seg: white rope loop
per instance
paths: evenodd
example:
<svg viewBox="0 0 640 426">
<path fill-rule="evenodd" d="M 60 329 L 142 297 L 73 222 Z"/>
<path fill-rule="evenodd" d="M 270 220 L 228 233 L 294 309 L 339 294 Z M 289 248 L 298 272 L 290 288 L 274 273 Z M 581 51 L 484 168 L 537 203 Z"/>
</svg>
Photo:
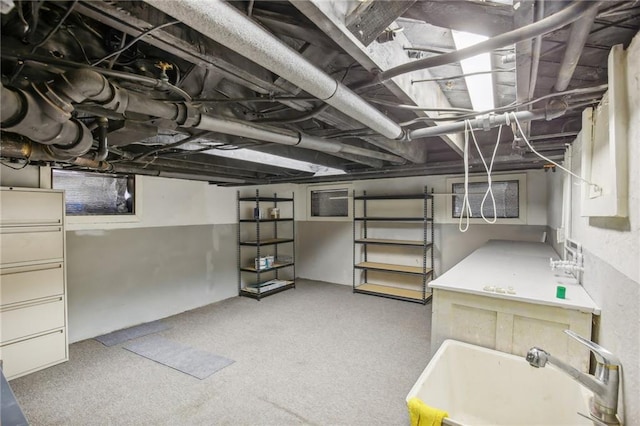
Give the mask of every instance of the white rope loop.
<svg viewBox="0 0 640 426">
<path fill-rule="evenodd" d="M 471 209 L 469 204 L 468 195 L 469 166 L 469 129 L 471 129 L 471 124 L 469 120 L 465 120 L 465 132 L 463 152 L 464 172 L 464 189 L 463 202 L 459 220 L 459 231 L 463 233 L 469 229 L 469 225 L 471 213 Z M 466 217 L 466 222 L 463 228 L 463 221 Z"/>
</svg>

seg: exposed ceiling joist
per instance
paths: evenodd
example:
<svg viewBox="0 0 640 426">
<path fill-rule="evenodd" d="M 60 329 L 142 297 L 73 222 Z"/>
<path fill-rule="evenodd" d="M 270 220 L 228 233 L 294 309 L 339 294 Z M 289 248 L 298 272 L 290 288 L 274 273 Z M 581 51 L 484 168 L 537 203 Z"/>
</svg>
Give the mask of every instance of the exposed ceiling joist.
<svg viewBox="0 0 640 426">
<path fill-rule="evenodd" d="M 379 35 L 417 1 L 415 0 L 397 0 L 393 1 L 373 0 L 362 1 L 347 17 L 346 20 L 347 27 L 363 45 L 367 46 L 376 39 Z"/>
<path fill-rule="evenodd" d="M 488 36 L 492 36 L 509 31 L 514 28 L 512 7 L 488 2 L 477 2 L 444 0 L 442 1 L 418 1 L 404 13 L 403 17 L 419 20 L 436 26 Z"/>
<path fill-rule="evenodd" d="M 401 32 L 394 40 L 383 44 L 375 43 L 366 48 L 345 25 L 345 20 L 350 12 L 351 3 L 335 0 L 302 0 L 291 3 L 365 68 L 371 71 L 389 69 L 409 61 L 408 55 L 403 47 L 410 44 Z M 394 93 L 401 101 L 427 108 L 451 108 L 451 105 L 437 83 L 427 83 L 418 87 L 410 83 L 412 79 L 431 78 L 429 72 L 425 70 L 405 75 L 400 75 L 386 83 L 386 87 Z M 460 135 L 444 135 L 443 139 L 453 150 L 460 154 L 462 153 L 463 142 Z M 394 146 L 388 146 L 389 151 L 406 158 L 406 154 L 396 151 Z M 423 143 L 423 147 L 418 149 L 428 149 Z"/>
</svg>

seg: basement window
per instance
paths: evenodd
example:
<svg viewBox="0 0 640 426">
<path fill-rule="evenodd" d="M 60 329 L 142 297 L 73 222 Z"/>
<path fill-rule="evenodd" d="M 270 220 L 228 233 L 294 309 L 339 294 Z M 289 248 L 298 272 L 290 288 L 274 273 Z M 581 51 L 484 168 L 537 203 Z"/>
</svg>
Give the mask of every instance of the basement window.
<svg viewBox="0 0 640 426">
<path fill-rule="evenodd" d="M 498 223 L 507 224 L 526 224 L 527 195 L 526 174 L 511 174 L 493 176 L 492 183 L 492 190 L 495 200 L 495 213 Z M 486 223 L 482 218 L 482 212 L 488 220 L 492 220 L 494 216 L 494 210 L 491 195 L 487 196 L 483 206 L 483 199 L 488 188 L 487 177 L 470 177 L 468 187 L 468 200 L 471 212 L 470 223 Z M 458 222 L 462 211 L 464 199 L 464 178 L 449 178 L 446 185 L 451 191 L 451 196 L 447 198 L 447 214 L 451 222 Z"/>
<path fill-rule="evenodd" d="M 495 214 L 497 218 L 519 218 L 519 189 L 517 180 L 492 182 L 492 190 L 495 200 Z M 493 203 L 490 194 L 486 198 L 484 204 L 482 202 L 488 189 L 488 182 L 468 183 L 468 200 L 471 212 L 471 217 L 481 217 L 482 212 L 486 218 L 494 218 L 494 213 Z M 452 193 L 459 195 L 453 195 L 453 209 L 452 213 L 454 218 L 459 218 L 463 208 L 464 183 L 456 183 L 452 185 Z"/>
<path fill-rule="evenodd" d="M 126 176 L 59 170 L 52 170 L 52 184 L 54 189 L 61 189 L 65 191 L 65 208 L 67 216 L 112 216 L 127 215 L 131 216 L 135 214 L 135 181 L 134 176 Z"/>
<path fill-rule="evenodd" d="M 351 201 L 349 195 L 349 188 L 345 187 L 328 186 L 319 186 L 315 187 L 309 187 L 308 193 L 309 205 L 309 213 L 308 218 L 311 220 L 350 220 L 351 216 Z"/>
</svg>

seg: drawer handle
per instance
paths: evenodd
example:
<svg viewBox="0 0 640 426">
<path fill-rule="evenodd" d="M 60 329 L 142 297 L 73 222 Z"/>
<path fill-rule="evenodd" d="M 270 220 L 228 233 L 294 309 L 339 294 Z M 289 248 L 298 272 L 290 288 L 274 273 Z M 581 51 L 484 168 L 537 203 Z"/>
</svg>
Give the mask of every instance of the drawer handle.
<svg viewBox="0 0 640 426">
<path fill-rule="evenodd" d="M 50 297 L 46 299 L 32 301 L 25 303 L 17 305 L 13 305 L 6 308 L 1 309 L 0 312 L 6 312 L 18 309 L 33 307 L 41 305 L 63 301 L 63 296 L 57 296 L 53 297 Z"/>
<path fill-rule="evenodd" d="M 63 267 L 62 263 L 56 263 L 54 264 L 50 264 L 29 266 L 9 268 L 6 268 L 0 271 L 0 275 L 8 275 L 29 272 L 41 271 L 59 269 Z"/>
<path fill-rule="evenodd" d="M 0 225 L 7 226 L 20 226 L 29 225 L 52 224 L 54 225 L 62 223 L 61 219 L 37 219 L 21 220 L 4 220 L 0 221 Z"/>
<path fill-rule="evenodd" d="M 43 226 L 41 227 L 33 227 L 11 228 L 4 228 L 0 230 L 0 233 L 5 234 L 28 233 L 32 233 L 55 232 L 61 232 L 63 228 L 58 226 L 54 227 L 47 227 Z"/>
</svg>

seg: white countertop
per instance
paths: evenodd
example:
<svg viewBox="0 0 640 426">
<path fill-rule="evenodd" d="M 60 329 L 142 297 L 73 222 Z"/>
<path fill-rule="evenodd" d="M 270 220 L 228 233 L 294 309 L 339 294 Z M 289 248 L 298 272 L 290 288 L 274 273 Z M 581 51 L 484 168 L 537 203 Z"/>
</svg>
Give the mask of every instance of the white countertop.
<svg viewBox="0 0 640 426">
<path fill-rule="evenodd" d="M 461 261 L 441 276 L 428 284 L 430 288 L 481 295 L 517 301 L 561 307 L 600 315 L 600 310 L 582 286 L 577 283 L 576 279 L 560 270 L 552 271 L 549 265 L 549 258 L 559 259 L 559 257 L 551 246 L 543 243 L 491 240 Z M 566 299 L 556 299 L 556 286 L 564 286 L 566 290 Z M 492 286 L 494 290 L 485 290 Z M 504 293 L 495 291 L 501 289 Z"/>
</svg>

